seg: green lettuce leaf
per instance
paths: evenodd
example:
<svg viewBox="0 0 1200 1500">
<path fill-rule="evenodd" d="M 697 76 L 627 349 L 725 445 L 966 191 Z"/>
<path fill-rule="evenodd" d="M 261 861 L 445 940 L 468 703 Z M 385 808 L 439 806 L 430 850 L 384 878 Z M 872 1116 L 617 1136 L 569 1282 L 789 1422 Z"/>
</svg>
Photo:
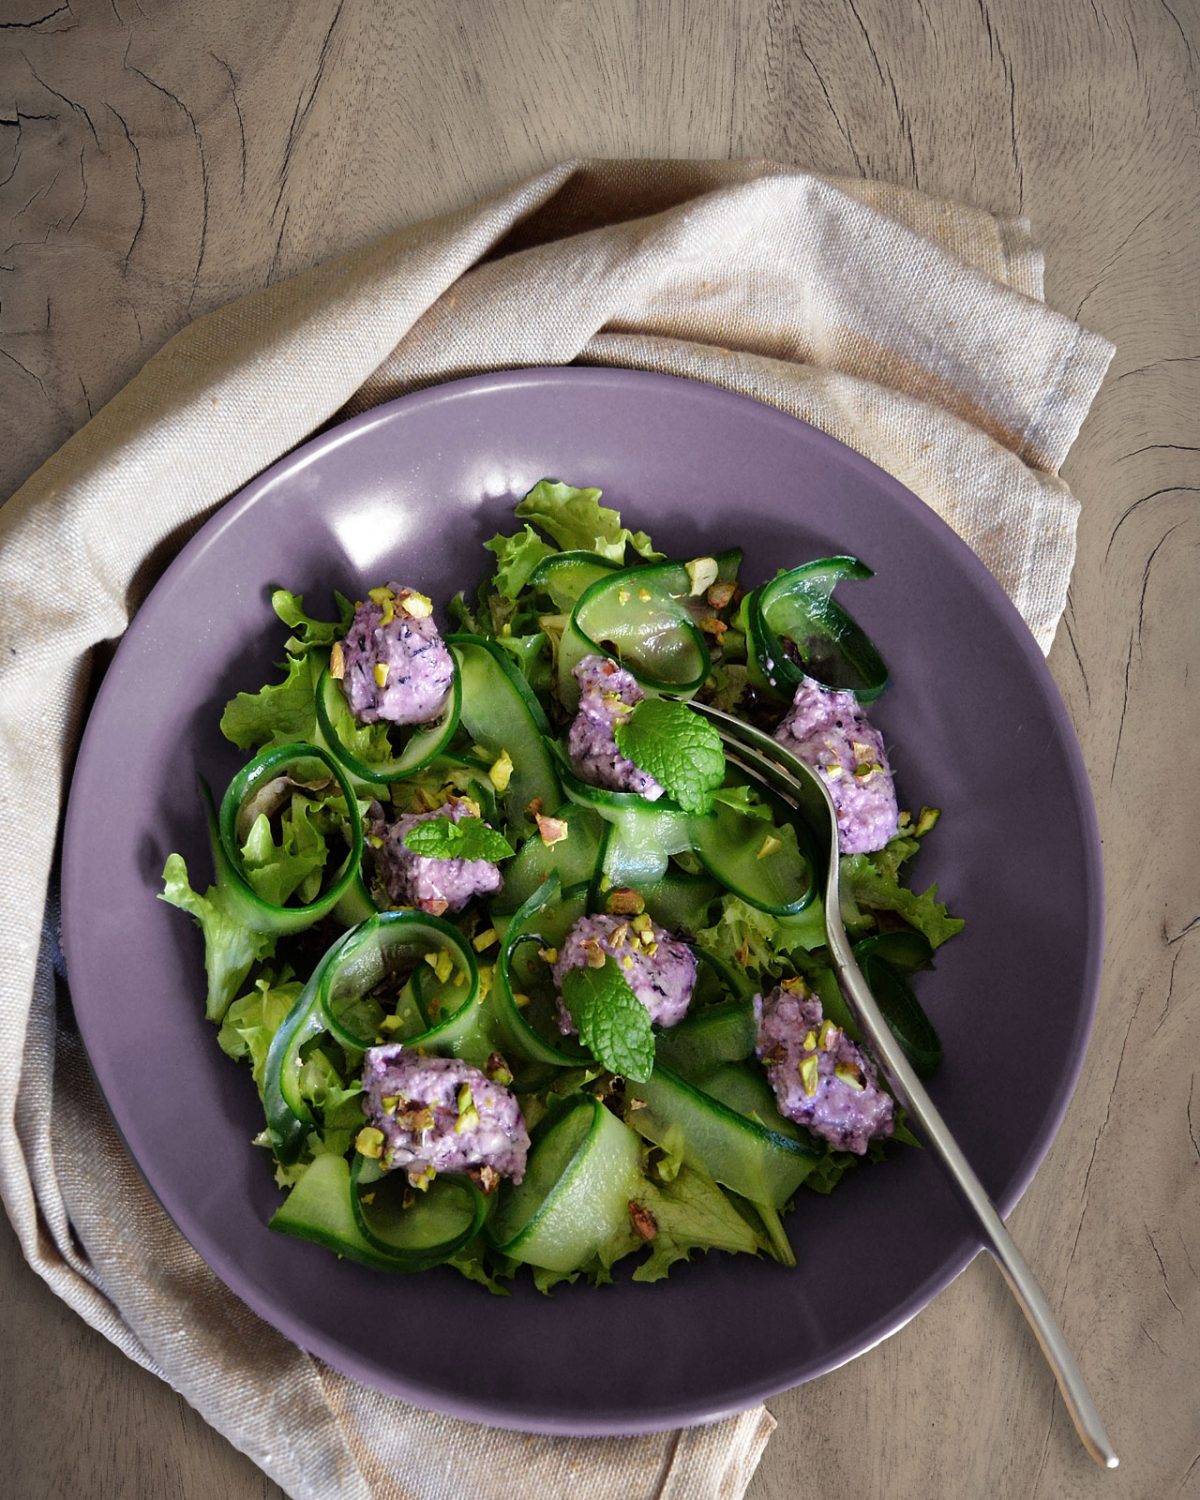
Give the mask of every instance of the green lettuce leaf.
<svg viewBox="0 0 1200 1500">
<path fill-rule="evenodd" d="M 655 1186 L 639 1200 L 653 1215 L 657 1225 L 657 1233 L 649 1243 L 650 1255 L 634 1271 L 633 1280 L 643 1282 L 654 1282 L 665 1278 L 675 1263 L 689 1259 L 694 1252 L 718 1249 L 733 1253 L 757 1253 L 767 1247 L 721 1189 L 706 1174 L 685 1165 L 671 1181 Z"/>
<path fill-rule="evenodd" d="M 255 963 L 274 954 L 275 935 L 258 933 L 249 929 L 232 914 L 220 889 L 212 886 L 202 896 L 191 888 L 185 860 L 173 852 L 167 859 L 163 873 L 164 888 L 158 898 L 192 915 L 204 934 L 207 981 L 206 1017 L 216 1023 L 222 1020 Z"/>
<path fill-rule="evenodd" d="M 516 601 L 538 564 L 547 557 L 553 555 L 556 549 L 545 542 L 527 523 L 519 533 L 509 536 L 498 534 L 483 544 L 485 548 L 493 553 L 497 559 L 491 585 L 506 600 Z"/>
<path fill-rule="evenodd" d="M 925 936 L 935 949 L 963 929 L 964 920 L 950 916 L 945 905 L 937 900 L 938 885 L 931 885 L 924 893 L 918 894 L 898 884 L 893 874 L 889 873 L 889 847 L 877 853 L 850 856 L 841 862 L 844 886 L 858 906 L 894 912 Z"/>
<path fill-rule="evenodd" d="M 617 562 L 624 562 L 627 543 L 637 553 L 649 560 L 657 560 L 664 555 L 654 550 L 650 537 L 644 532 L 633 532 L 622 526 L 618 511 L 599 505 L 602 491 L 589 488 L 577 489 L 557 481 L 546 479 L 537 484 L 516 507 L 515 513 L 518 518 L 534 524 L 553 539 L 561 549 L 590 551 Z"/>
<path fill-rule="evenodd" d="M 255 693 L 238 693 L 226 706 L 219 725 L 223 735 L 240 749 L 256 751 L 274 746 L 318 739 L 316 708 L 316 687 L 328 661 L 323 651 L 308 651 L 303 656 L 287 658 L 284 681 L 266 685 Z M 358 725 L 340 693 L 335 697 L 332 717 L 340 738 L 351 752 L 369 765 L 388 761 L 393 755 L 385 724 Z"/>
<path fill-rule="evenodd" d="M 275 844 L 269 816 L 261 812 L 252 825 L 242 849 L 243 871 L 249 884 L 260 898 L 275 905 L 282 905 L 295 893 L 301 902 L 312 901 L 319 892 L 322 874 L 328 857 L 328 844 L 319 823 L 318 804 L 311 798 L 293 794 L 290 807 L 282 814 L 280 822 L 280 844 Z"/>
<path fill-rule="evenodd" d="M 233 1059 L 250 1061 L 254 1080 L 261 1094 L 264 1070 L 269 1049 L 276 1032 L 292 1008 L 303 987 L 299 981 L 288 978 L 277 979 L 268 972 L 256 980 L 253 988 L 230 1005 L 218 1032 L 218 1045 Z"/>
<path fill-rule="evenodd" d="M 331 646 L 334 640 L 345 637 L 354 615 L 354 604 L 338 591 L 334 591 L 334 597 L 339 613 L 339 620 L 331 622 L 316 620 L 304 611 L 302 596 L 283 589 L 273 591 L 271 603 L 276 615 L 296 633 L 286 643 L 286 649 L 291 656 L 302 656 L 316 648 Z"/>
</svg>

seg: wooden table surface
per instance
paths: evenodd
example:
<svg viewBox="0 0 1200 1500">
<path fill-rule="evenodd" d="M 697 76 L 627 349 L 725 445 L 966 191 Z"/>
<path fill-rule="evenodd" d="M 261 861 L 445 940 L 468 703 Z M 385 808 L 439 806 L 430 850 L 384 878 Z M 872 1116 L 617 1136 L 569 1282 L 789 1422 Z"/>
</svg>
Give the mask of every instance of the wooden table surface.
<svg viewBox="0 0 1200 1500">
<path fill-rule="evenodd" d="M 1194 0 L 735 0 L 393 0 L 298 0 L 291 5 L 153 0 L 4 0 L 0 43 L 0 493 L 7 493 L 128 379 L 173 330 L 214 305 L 394 226 L 467 201 L 556 159 L 574 156 L 752 156 L 893 180 L 1031 218 L 1046 252 L 1048 301 L 1117 343 L 1115 362 L 1064 472 L 1082 504 L 1078 565 L 1051 665 L 1083 744 L 1103 832 L 1109 891 L 1104 991 L 1082 1078 L 1057 1142 L 1011 1222 L 1089 1376 L 1124 1462 L 1115 1476 L 1097 1472 L 1077 1447 L 1049 1376 L 991 1265 L 979 1260 L 897 1337 L 835 1374 L 770 1402 L 780 1425 L 750 1490 L 751 1500 L 842 1493 L 904 1499 L 1200 1496 L 1200 1030 L 1194 996 L 1200 973 L 1200 888 L 1195 851 L 1198 722 L 1188 663 L 1200 644 L 1196 581 L 1200 476 L 1200 176 L 1197 159 L 1200 10 Z M 281 1494 L 164 1385 L 131 1364 L 54 1299 L 23 1263 L 5 1225 L 0 1323 L 0 1492 L 17 1500 L 68 1494 L 74 1500 L 237 1500 Z"/>
</svg>

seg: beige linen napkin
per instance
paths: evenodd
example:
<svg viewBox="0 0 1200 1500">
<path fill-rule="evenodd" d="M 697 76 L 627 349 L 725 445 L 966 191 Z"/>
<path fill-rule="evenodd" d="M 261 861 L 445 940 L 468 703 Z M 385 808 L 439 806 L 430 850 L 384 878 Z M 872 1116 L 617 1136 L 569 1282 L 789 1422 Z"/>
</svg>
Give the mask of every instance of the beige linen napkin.
<svg viewBox="0 0 1200 1500">
<path fill-rule="evenodd" d="M 1073 560 L 1076 503 L 1056 475 L 1113 352 L 1105 342 L 1042 305 L 1042 265 L 1026 224 L 892 187 L 744 163 L 563 165 L 458 213 L 404 229 L 336 261 L 223 308 L 182 331 L 0 510 L 0 725 L 5 765 L 0 865 L 8 874 L 0 906 L 0 1190 L 27 1259 L 59 1295 L 136 1361 L 160 1375 L 298 1500 L 439 1500 L 569 1494 L 698 1500 L 742 1494 L 774 1423 L 762 1408 L 704 1429 L 632 1439 L 533 1439 L 429 1415 L 355 1385 L 289 1345 L 227 1293 L 167 1220 L 121 1147 L 91 1081 L 55 971 L 54 910 L 44 923 L 29 894 L 50 889 L 56 830 L 97 648 L 115 640 L 180 542 L 232 492 L 327 421 L 419 386 L 501 366 L 579 362 L 645 367 L 709 381 L 765 400 L 834 434 L 893 473 L 957 528 L 1001 581 L 1045 649 L 1055 633 Z"/>
</svg>

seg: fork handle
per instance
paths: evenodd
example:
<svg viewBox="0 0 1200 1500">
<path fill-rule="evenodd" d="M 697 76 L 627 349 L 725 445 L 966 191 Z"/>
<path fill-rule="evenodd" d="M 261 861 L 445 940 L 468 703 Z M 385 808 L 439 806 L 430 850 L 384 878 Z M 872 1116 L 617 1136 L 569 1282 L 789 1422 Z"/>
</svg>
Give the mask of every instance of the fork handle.
<svg viewBox="0 0 1200 1500">
<path fill-rule="evenodd" d="M 859 968 L 844 934 L 829 922 L 829 939 L 835 970 L 885 1076 L 917 1124 L 975 1218 L 987 1248 L 995 1260 L 1035 1336 L 1057 1382 L 1064 1403 L 1086 1450 L 1104 1468 L 1115 1469 L 1119 1462 L 1086 1382 L 1042 1289 L 972 1167 L 890 1031 Z"/>
</svg>

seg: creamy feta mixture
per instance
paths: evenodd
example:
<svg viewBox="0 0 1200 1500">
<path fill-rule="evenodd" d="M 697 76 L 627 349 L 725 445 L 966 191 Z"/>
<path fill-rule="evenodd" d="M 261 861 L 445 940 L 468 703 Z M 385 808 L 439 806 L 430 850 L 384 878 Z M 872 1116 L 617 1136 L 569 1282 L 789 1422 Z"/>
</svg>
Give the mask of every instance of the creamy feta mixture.
<svg viewBox="0 0 1200 1500">
<path fill-rule="evenodd" d="M 775 732 L 775 738 L 820 774 L 830 790 L 838 821 L 839 849 L 848 855 L 881 849 L 896 835 L 898 813 L 892 773 L 880 732 L 869 722 L 853 692 L 827 689 L 807 676 L 797 689 L 792 707 Z"/>
<path fill-rule="evenodd" d="M 371 590 L 367 600 L 359 603 L 346 637 L 334 646 L 332 674 L 340 677 L 347 702 L 356 719 L 363 724 L 386 721 L 398 724 L 417 724 L 437 719 L 446 703 L 453 680 L 453 662 L 432 615 L 432 601 L 418 592 L 394 583 Z"/>
<path fill-rule="evenodd" d="M 421 1055 L 396 1044 L 369 1049 L 363 1062 L 363 1105 L 371 1134 L 359 1135 L 358 1149 L 376 1157 L 387 1170 L 404 1169 L 414 1186 L 424 1186 L 437 1173 L 469 1172 L 478 1176 L 485 1190 L 495 1185 L 496 1178 L 507 1177 L 519 1184 L 524 1173 L 530 1139 L 517 1100 L 509 1089 L 461 1059 Z"/>
<path fill-rule="evenodd" d="M 820 1001 L 799 979 L 786 981 L 766 996 L 756 995 L 753 1000 L 758 1037 L 756 1050 L 777 1098 L 780 1113 L 802 1125 L 840 1149 L 863 1155 L 872 1139 L 890 1136 L 894 1128 L 894 1101 L 879 1085 L 873 1064 L 842 1030 L 824 1018 Z"/>
</svg>

